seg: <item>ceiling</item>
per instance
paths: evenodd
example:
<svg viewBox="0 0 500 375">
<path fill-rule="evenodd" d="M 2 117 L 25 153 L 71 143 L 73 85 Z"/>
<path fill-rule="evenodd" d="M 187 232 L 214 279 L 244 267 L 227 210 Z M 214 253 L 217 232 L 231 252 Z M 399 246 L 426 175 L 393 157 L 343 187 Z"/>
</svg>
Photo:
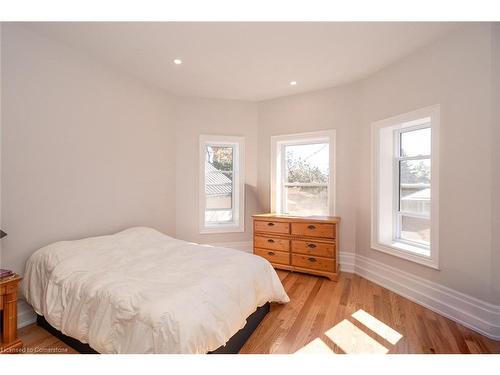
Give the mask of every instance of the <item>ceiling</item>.
<svg viewBox="0 0 500 375">
<path fill-rule="evenodd" d="M 50 22 L 46 23 L 28 23 L 24 25 L 34 31 L 84 50 L 117 69 L 177 95 L 249 100 L 257 101 L 335 86 L 361 79 L 425 46 L 461 24 L 454 23 L 411 22 L 407 23 L 329 22 L 318 23 L 301 22 L 205 23 L 201 22 L 123 23 Z M 172 64 L 175 57 L 183 60 L 181 65 Z M 289 81 L 297 81 L 297 85 L 291 86 Z"/>
</svg>

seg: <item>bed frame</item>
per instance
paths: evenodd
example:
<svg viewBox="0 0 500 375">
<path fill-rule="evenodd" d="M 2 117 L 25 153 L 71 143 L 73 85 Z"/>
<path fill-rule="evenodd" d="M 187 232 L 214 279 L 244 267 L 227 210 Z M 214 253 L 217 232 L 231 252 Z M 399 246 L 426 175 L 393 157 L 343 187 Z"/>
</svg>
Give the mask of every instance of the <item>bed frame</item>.
<svg viewBox="0 0 500 375">
<path fill-rule="evenodd" d="M 229 339 L 229 341 L 224 345 L 207 354 L 238 354 L 240 350 L 257 327 L 270 310 L 270 304 L 269 302 L 259 308 L 247 318 L 247 322 L 245 326 Z M 43 328 L 72 348 L 82 354 L 100 354 L 87 344 L 83 343 L 76 339 L 66 335 L 50 325 L 43 316 L 37 314 L 37 325 Z"/>
</svg>

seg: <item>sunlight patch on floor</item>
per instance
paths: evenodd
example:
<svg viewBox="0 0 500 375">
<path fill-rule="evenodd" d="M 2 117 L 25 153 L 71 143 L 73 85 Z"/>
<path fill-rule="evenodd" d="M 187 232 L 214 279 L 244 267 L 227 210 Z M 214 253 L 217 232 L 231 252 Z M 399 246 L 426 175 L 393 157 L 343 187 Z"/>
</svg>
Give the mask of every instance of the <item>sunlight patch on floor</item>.
<svg viewBox="0 0 500 375">
<path fill-rule="evenodd" d="M 345 319 L 330 329 L 325 334 L 327 337 L 347 354 L 386 354 L 389 350 L 349 321 Z"/>
<path fill-rule="evenodd" d="M 295 352 L 295 354 L 336 354 L 332 349 L 319 338 L 317 338 L 312 341 L 306 345 Z"/>
<path fill-rule="evenodd" d="M 295 352 L 295 354 L 336 354 L 335 350 L 339 349 L 347 354 L 387 354 L 390 349 L 386 347 L 350 321 L 345 319 L 323 333 L 326 337 L 318 337 Z M 359 309 L 350 316 L 354 319 L 372 332 L 376 334 L 392 345 L 396 345 L 404 336 L 384 323 L 362 309 Z"/>
<path fill-rule="evenodd" d="M 374 317 L 365 311 L 361 309 L 352 314 L 352 317 L 377 334 L 386 340 L 394 346 L 403 336 L 398 332 L 393 329 Z"/>
</svg>

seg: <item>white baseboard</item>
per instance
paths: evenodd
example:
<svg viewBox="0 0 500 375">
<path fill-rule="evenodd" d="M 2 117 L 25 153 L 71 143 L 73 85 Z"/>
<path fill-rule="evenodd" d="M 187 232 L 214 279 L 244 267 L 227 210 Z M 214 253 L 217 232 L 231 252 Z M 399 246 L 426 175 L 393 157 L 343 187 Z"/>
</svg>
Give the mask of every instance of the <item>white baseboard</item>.
<svg viewBox="0 0 500 375">
<path fill-rule="evenodd" d="M 36 315 L 32 307 L 23 300 L 19 299 L 18 302 L 17 306 L 18 310 L 17 324 L 18 328 L 21 328 L 36 322 Z"/>
<path fill-rule="evenodd" d="M 356 254 L 353 252 L 340 252 L 339 255 L 339 259 L 340 271 L 343 272 L 354 273 L 355 271 L 355 266 Z"/>
<path fill-rule="evenodd" d="M 356 254 L 340 252 L 341 271 L 355 273 L 437 313 L 495 340 L 500 340 L 500 306 L 494 305 L 436 283 L 403 271 L 366 257 Z M 354 263 L 353 271 L 349 271 Z"/>
</svg>

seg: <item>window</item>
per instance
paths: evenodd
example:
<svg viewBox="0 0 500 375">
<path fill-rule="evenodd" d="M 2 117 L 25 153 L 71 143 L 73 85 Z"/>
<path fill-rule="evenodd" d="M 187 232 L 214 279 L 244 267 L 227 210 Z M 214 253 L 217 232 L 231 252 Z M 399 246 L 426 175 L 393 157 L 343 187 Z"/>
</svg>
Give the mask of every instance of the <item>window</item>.
<svg viewBox="0 0 500 375">
<path fill-rule="evenodd" d="M 396 196 L 398 200 L 396 205 L 395 216 L 396 229 L 394 237 L 395 241 L 407 242 L 412 245 L 419 246 L 427 250 L 427 256 L 430 246 L 430 210 L 431 188 L 431 132 L 430 123 L 425 123 L 421 126 L 400 129 L 396 130 L 395 138 L 396 142 L 395 168 L 394 172 L 398 186 Z"/>
<path fill-rule="evenodd" d="M 200 233 L 244 232 L 244 139 L 240 137 L 210 136 L 201 135 L 200 141 Z"/>
<path fill-rule="evenodd" d="M 372 201 L 372 248 L 437 268 L 438 262 L 438 155 L 439 106 L 434 106 L 378 122 L 373 124 L 372 143 L 373 158 Z"/>
<path fill-rule="evenodd" d="M 333 184 L 334 179 L 332 174 L 334 162 L 334 131 L 323 131 L 321 132 L 272 137 L 272 174 L 271 199 L 272 210 L 277 213 L 299 216 L 329 215 L 333 214 L 334 193 Z"/>
</svg>

